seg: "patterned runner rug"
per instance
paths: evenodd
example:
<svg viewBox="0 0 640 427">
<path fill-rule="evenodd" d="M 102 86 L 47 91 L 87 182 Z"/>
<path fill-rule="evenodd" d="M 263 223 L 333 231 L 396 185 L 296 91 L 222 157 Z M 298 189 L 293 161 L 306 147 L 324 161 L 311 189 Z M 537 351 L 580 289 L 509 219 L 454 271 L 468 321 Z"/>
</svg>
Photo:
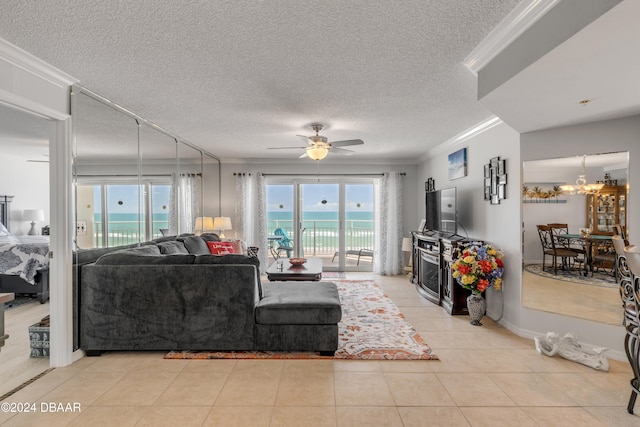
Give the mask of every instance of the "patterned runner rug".
<svg viewBox="0 0 640 427">
<path fill-rule="evenodd" d="M 371 280 L 342 280 L 337 282 L 342 308 L 342 319 L 339 324 L 339 347 L 334 356 L 321 356 L 316 352 L 258 352 L 254 351 L 208 352 L 173 351 L 164 356 L 165 359 L 222 359 L 226 358 L 249 359 L 309 359 L 314 358 L 337 359 L 384 360 L 415 360 L 424 359 L 438 360 L 437 356 L 432 353 L 430 348 L 412 326 L 406 321 L 404 316 L 390 298 L 384 294 L 381 288 Z"/>
<path fill-rule="evenodd" d="M 605 271 L 594 271 L 593 276 L 589 275 L 585 276 L 574 270 L 570 270 L 570 271 L 558 269 L 557 275 L 546 270 L 551 268 L 546 264 L 544 272 L 542 269 L 542 264 L 527 264 L 524 268 L 527 272 L 551 279 L 566 281 L 579 284 L 604 287 L 609 288 L 619 288 L 615 278 L 609 273 Z"/>
</svg>

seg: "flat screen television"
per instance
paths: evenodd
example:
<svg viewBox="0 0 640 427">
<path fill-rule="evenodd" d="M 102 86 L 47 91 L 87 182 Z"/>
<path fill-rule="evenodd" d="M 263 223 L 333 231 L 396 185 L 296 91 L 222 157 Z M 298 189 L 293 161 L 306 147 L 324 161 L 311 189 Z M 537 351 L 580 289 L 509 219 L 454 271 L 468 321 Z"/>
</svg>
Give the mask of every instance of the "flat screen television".
<svg viewBox="0 0 640 427">
<path fill-rule="evenodd" d="M 426 192 L 425 202 L 426 204 L 426 218 L 425 229 L 453 235 L 457 233 L 457 212 L 456 187 L 444 189 L 430 192 Z"/>
</svg>

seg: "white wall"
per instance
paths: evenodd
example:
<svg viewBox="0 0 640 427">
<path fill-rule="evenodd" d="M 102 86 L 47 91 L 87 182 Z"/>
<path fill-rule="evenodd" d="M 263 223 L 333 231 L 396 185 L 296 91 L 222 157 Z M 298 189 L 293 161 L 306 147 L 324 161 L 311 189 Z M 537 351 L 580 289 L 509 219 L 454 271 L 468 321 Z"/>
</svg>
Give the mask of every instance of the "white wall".
<svg viewBox="0 0 640 427">
<path fill-rule="evenodd" d="M 2 154 L 2 166 L 0 170 L 0 194 L 15 196 L 11 204 L 11 233 L 15 235 L 27 234 L 30 229 L 30 221 L 22 221 L 23 209 L 43 209 L 45 216 L 44 222 L 36 222 L 36 229 L 39 235 L 43 226 L 49 225 L 50 219 L 49 192 L 49 163 L 35 162 L 27 162 L 27 158 Z"/>
<path fill-rule="evenodd" d="M 435 179 L 436 190 L 456 186 L 458 201 L 458 219 L 471 238 L 483 240 L 502 249 L 505 255 L 504 291 L 500 293 L 491 291 L 487 296 L 487 312 L 493 318 L 499 318 L 502 312 L 503 322 L 515 329 L 519 322 L 521 291 L 520 199 L 520 157 L 519 134 L 505 124 L 499 124 L 480 134 L 458 143 L 449 143 L 433 151 L 430 158 L 419 166 L 417 172 L 419 185 L 416 189 L 416 196 L 421 202 L 417 208 L 419 215 L 424 216 L 424 182 L 430 177 Z M 497 156 L 506 160 L 507 181 L 506 198 L 497 205 L 492 205 L 484 199 L 484 165 Z M 467 146 L 468 169 L 466 177 L 449 181 L 448 176 L 448 155 Z M 459 229 L 458 234 L 465 235 L 464 230 Z"/>
</svg>

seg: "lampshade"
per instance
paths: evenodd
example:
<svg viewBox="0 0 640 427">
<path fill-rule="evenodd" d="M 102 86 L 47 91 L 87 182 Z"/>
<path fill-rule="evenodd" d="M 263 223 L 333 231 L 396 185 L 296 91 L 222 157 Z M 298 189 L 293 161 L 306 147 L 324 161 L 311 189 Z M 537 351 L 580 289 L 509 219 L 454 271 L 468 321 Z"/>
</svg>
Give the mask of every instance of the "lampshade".
<svg viewBox="0 0 640 427">
<path fill-rule="evenodd" d="M 225 238 L 224 233 L 222 233 L 226 230 L 231 230 L 232 228 L 231 221 L 229 217 L 215 217 L 213 221 L 213 229 L 216 230 L 220 230 L 220 236 L 221 238 Z"/>
<path fill-rule="evenodd" d="M 44 211 L 41 209 L 25 209 L 23 212 L 23 220 L 26 221 L 43 221 L 44 219 Z"/>
<path fill-rule="evenodd" d="M 408 237 L 404 237 L 402 241 L 402 251 L 405 252 L 411 252 L 412 250 L 412 239 Z"/>
<path fill-rule="evenodd" d="M 31 227 L 27 235 L 34 235 L 38 234 L 35 228 L 35 221 L 44 221 L 44 211 L 41 209 L 25 209 L 23 212 L 23 221 L 31 221 Z"/>
<path fill-rule="evenodd" d="M 214 226 L 214 222 L 212 217 L 196 217 L 195 222 L 194 228 L 196 231 L 200 231 L 215 230 Z"/>
<path fill-rule="evenodd" d="M 309 158 L 310 158 L 317 161 L 324 159 L 327 155 L 329 150 L 327 147 L 319 146 L 313 146 L 306 149 L 306 152 Z"/>
</svg>

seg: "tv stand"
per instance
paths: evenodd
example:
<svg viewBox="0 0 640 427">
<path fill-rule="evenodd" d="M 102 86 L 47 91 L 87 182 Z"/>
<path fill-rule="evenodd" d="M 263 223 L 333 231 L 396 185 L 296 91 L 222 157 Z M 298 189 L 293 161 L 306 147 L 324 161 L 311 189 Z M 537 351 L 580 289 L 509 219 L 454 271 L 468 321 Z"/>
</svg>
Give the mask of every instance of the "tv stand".
<svg viewBox="0 0 640 427">
<path fill-rule="evenodd" d="M 414 283 L 419 294 L 433 303 L 442 306 L 450 315 L 464 315 L 468 314 L 466 299 L 472 292 L 460 286 L 452 276 L 451 266 L 457 257 L 460 245 L 472 240 L 456 235 L 444 234 L 433 231 L 425 232 L 412 232 L 412 239 L 413 245 L 412 260 L 413 270 L 410 282 Z"/>
</svg>

